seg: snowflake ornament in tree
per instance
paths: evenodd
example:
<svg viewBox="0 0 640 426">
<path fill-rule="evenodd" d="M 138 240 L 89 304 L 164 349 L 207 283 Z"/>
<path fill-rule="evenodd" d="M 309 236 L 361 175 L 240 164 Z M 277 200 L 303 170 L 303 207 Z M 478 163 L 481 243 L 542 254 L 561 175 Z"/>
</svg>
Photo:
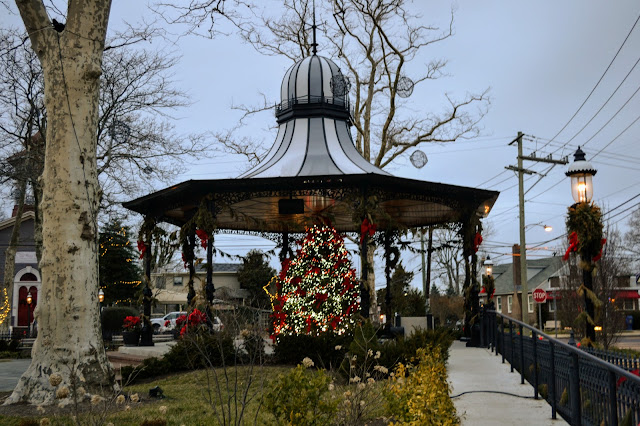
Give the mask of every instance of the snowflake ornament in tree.
<svg viewBox="0 0 640 426">
<path fill-rule="evenodd" d="M 336 230 L 329 226 L 315 226 L 309 228 L 295 259 L 285 259 L 276 283 L 277 295 L 273 301 L 273 330 L 275 339 L 280 335 L 299 335 L 304 334 L 317 335 L 328 332 L 342 334 L 354 324 L 360 309 L 359 303 L 360 287 L 342 238 Z"/>
</svg>

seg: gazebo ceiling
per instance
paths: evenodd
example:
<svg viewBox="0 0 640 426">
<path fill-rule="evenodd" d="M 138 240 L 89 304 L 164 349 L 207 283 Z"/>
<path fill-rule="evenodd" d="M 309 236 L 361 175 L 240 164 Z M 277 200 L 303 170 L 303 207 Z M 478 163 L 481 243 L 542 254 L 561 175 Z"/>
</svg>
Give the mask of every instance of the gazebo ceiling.
<svg viewBox="0 0 640 426">
<path fill-rule="evenodd" d="M 302 232 L 307 224 L 330 221 L 339 232 L 360 231 L 363 202 L 377 211 L 370 211 L 379 229 L 402 227 L 409 228 L 469 220 L 473 216 L 487 216 L 498 196 L 498 192 L 395 177 L 373 165 L 360 155 L 353 142 L 350 130 L 349 83 L 335 63 L 315 54 L 297 62 L 286 73 L 281 86 L 281 103 L 275 107 L 279 128 L 274 145 L 261 163 L 236 179 L 187 181 L 123 204 L 125 208 L 180 226 L 192 219 L 203 200 L 209 201 L 219 229 L 267 232 Z"/>
<path fill-rule="evenodd" d="M 487 216 L 497 198 L 498 192 L 375 174 L 348 175 L 209 180 L 190 180 L 123 204 L 128 209 L 180 226 L 192 218 L 203 199 L 210 196 L 219 229 L 273 232 L 301 232 L 307 224 L 328 219 L 339 232 L 359 231 L 361 221 L 353 217 L 358 204 L 365 197 L 376 200 L 375 204 L 380 211 L 371 213 L 381 218 L 387 216 L 393 217 L 393 224 L 380 218 L 378 225 L 379 230 L 398 226 L 415 227 L 461 221 L 470 215 Z M 303 213 L 291 213 L 280 209 L 301 208 Z"/>
</svg>

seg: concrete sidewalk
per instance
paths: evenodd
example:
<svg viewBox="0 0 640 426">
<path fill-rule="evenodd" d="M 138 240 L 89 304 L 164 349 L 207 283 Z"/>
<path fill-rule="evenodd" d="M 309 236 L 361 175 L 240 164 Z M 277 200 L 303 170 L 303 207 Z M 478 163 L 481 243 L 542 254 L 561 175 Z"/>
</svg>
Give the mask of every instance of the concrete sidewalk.
<svg viewBox="0 0 640 426">
<path fill-rule="evenodd" d="M 557 420 L 551 420 L 551 406 L 543 399 L 533 400 L 533 387 L 529 384 L 520 385 L 520 375 L 515 371 L 511 374 L 509 363 L 501 364 L 501 357 L 484 348 L 467 348 L 463 342 L 455 341 L 451 348 L 447 369 L 452 389 L 451 393 L 454 403 L 463 425 L 486 426 L 523 424 L 530 425 L 560 425 L 567 424 L 559 415 Z"/>
</svg>

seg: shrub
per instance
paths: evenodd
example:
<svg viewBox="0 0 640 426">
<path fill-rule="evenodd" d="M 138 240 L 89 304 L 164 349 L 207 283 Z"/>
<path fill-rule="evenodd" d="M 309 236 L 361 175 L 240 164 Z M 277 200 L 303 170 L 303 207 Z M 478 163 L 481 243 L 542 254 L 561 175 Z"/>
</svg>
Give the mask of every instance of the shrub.
<svg viewBox="0 0 640 426">
<path fill-rule="evenodd" d="M 279 336 L 274 349 L 275 359 L 280 363 L 294 365 L 300 363 L 306 356 L 314 361 L 315 365 L 329 369 L 339 366 L 352 341 L 353 337 L 347 334 L 343 335 L 338 335 L 331 333 L 326 333 L 319 336 L 301 335 Z"/>
<path fill-rule="evenodd" d="M 130 307 L 104 307 L 101 314 L 102 322 L 102 327 L 104 331 L 109 332 L 115 332 L 119 333 L 122 329 L 123 323 L 125 318 L 129 316 L 138 316 L 139 314 L 138 310 L 134 308 Z"/>
<path fill-rule="evenodd" d="M 275 417 L 278 424 L 295 425 L 329 425 L 337 410 L 337 402 L 329 396 L 330 377 L 322 370 L 310 371 L 299 365 L 288 373 L 280 376 L 268 385 L 264 398 L 264 407 Z"/>
<path fill-rule="evenodd" d="M 390 389 L 387 395 L 389 409 L 399 425 L 431 424 L 446 425 L 457 425 L 461 422 L 457 416 L 455 407 L 449 396 L 450 388 L 447 379 L 445 364 L 441 357 L 441 352 L 434 347 L 420 348 L 417 353 L 415 365 L 410 365 L 399 364 L 395 370 Z"/>
<path fill-rule="evenodd" d="M 143 361 L 142 365 L 134 367 L 130 366 L 123 366 L 121 370 L 122 377 L 125 383 L 132 384 L 142 380 L 156 377 L 174 371 L 171 364 L 164 358 L 148 358 Z"/>
<path fill-rule="evenodd" d="M 243 352 L 242 355 L 245 361 L 251 363 L 261 363 L 265 358 L 265 343 L 262 334 L 255 331 L 244 330 L 240 333 L 243 338 L 242 348 Z"/>
<path fill-rule="evenodd" d="M 236 360 L 236 350 L 234 346 L 233 339 L 228 332 L 212 333 L 206 330 L 203 330 L 196 333 L 190 332 L 184 335 L 170 350 L 164 357 L 172 367 L 174 371 L 192 370 L 220 366 L 227 363 L 234 363 Z"/>
</svg>

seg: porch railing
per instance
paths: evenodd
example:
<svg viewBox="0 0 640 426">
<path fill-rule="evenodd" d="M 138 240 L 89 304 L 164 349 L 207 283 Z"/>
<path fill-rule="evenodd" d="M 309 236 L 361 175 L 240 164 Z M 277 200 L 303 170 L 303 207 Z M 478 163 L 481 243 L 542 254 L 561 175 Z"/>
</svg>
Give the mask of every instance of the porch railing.
<svg viewBox="0 0 640 426">
<path fill-rule="evenodd" d="M 609 425 L 628 424 L 637 425 L 640 421 L 640 377 L 623 368 L 603 360 L 572 345 L 560 341 L 535 328 L 495 311 L 486 311 L 480 318 L 481 345 L 491 349 L 497 356 L 502 355 L 502 362 L 509 361 L 512 373 L 516 369 L 520 374 L 522 385 L 527 381 L 532 385 L 535 399 L 542 397 L 550 404 L 553 420 L 560 414 L 570 425 Z"/>
</svg>

